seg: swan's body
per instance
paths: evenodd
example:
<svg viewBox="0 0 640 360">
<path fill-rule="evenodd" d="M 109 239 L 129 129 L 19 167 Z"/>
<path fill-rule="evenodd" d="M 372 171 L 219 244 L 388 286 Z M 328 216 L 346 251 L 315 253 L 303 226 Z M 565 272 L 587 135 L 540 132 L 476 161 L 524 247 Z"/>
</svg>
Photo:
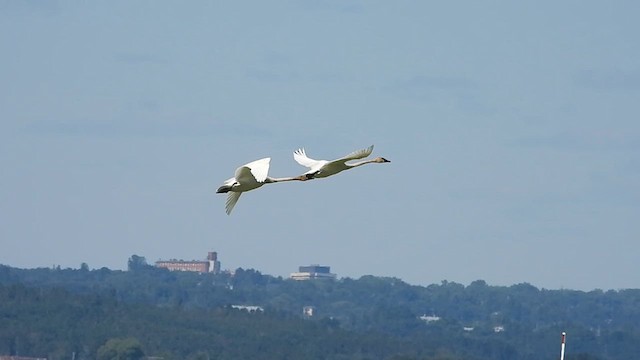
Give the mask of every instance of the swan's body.
<svg viewBox="0 0 640 360">
<path fill-rule="evenodd" d="M 307 157 L 304 147 L 294 152 L 294 158 L 296 162 L 311 169 L 304 174 L 307 179 L 322 178 L 334 175 L 345 170 L 351 169 L 359 166 L 371 163 L 385 163 L 390 161 L 382 157 L 378 157 L 373 159 L 365 160 L 353 163 L 347 163 L 347 161 L 356 160 L 365 158 L 371 154 L 373 150 L 373 145 L 365 149 L 358 150 L 338 159 L 330 161 L 324 160 L 315 160 Z"/>
<path fill-rule="evenodd" d="M 228 193 L 225 208 L 227 214 L 230 214 L 242 193 L 248 191 L 253 190 L 262 186 L 267 183 L 271 183 L 287 181 L 304 181 L 308 178 L 304 176 L 281 178 L 273 178 L 268 176 L 268 172 L 270 164 L 270 158 L 264 158 L 249 163 L 236 169 L 234 177 L 226 180 L 222 186 L 218 188 L 217 193 Z"/>
</svg>

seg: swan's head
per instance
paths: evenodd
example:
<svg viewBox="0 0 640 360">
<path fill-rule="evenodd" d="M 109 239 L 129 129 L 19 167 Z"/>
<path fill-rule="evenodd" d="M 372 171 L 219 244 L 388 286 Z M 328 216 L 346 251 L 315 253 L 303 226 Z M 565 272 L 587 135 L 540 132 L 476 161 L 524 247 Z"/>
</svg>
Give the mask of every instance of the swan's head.
<svg viewBox="0 0 640 360">
<path fill-rule="evenodd" d="M 230 191 L 231 191 L 232 187 L 233 186 L 227 185 L 223 185 L 217 189 L 216 193 L 226 193 Z"/>
<path fill-rule="evenodd" d="M 379 157 L 374 159 L 374 161 L 377 163 L 386 163 L 390 162 L 390 161 L 382 157 Z"/>
</svg>

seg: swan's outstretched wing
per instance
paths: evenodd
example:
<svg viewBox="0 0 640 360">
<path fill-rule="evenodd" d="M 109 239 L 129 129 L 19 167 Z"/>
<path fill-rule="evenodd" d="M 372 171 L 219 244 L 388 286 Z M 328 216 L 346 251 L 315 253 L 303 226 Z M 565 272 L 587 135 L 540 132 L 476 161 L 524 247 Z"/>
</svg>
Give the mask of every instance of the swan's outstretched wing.
<svg viewBox="0 0 640 360">
<path fill-rule="evenodd" d="M 225 209 L 228 216 L 231 212 L 236 204 L 242 193 L 243 192 L 237 192 L 230 191 L 228 194 L 225 205 Z"/>
<path fill-rule="evenodd" d="M 237 169 L 235 174 L 235 178 L 242 184 L 244 179 L 251 181 L 256 181 L 260 183 L 264 182 L 267 179 L 270 163 L 271 158 L 264 158 L 249 163 Z"/>
<path fill-rule="evenodd" d="M 367 157 L 372 153 L 374 145 L 371 145 L 371 146 L 365 149 L 358 150 L 351 153 L 336 160 L 337 161 L 346 161 L 359 159 Z"/>
<path fill-rule="evenodd" d="M 308 157 L 307 156 L 305 151 L 304 148 L 303 148 L 296 150 L 294 153 L 294 160 L 300 164 L 301 165 L 310 168 L 318 167 L 316 166 L 322 161 L 315 160 Z"/>
</svg>

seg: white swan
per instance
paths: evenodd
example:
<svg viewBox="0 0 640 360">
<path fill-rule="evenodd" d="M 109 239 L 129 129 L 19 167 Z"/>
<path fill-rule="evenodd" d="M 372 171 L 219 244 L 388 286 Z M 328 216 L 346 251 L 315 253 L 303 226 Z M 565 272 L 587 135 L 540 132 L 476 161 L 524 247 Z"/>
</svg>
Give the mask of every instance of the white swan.
<svg viewBox="0 0 640 360">
<path fill-rule="evenodd" d="M 390 161 L 381 157 L 348 164 L 347 161 L 361 159 L 370 155 L 373 150 L 373 145 L 365 149 L 355 151 L 345 156 L 335 160 L 330 161 L 324 160 L 315 160 L 307 157 L 304 147 L 294 152 L 294 159 L 300 164 L 311 169 L 303 175 L 308 179 L 321 178 L 327 177 L 338 173 L 345 170 L 354 168 L 363 165 L 371 163 L 385 163 Z"/>
<path fill-rule="evenodd" d="M 243 192 L 253 190 L 262 186 L 267 183 L 271 183 L 289 181 L 304 181 L 308 178 L 302 174 L 302 176 L 282 178 L 273 178 L 268 176 L 270 162 L 271 158 L 264 158 L 249 163 L 236 169 L 234 177 L 226 180 L 222 186 L 217 189 L 216 193 L 228 193 L 225 208 L 227 214 L 229 215 Z"/>
</svg>

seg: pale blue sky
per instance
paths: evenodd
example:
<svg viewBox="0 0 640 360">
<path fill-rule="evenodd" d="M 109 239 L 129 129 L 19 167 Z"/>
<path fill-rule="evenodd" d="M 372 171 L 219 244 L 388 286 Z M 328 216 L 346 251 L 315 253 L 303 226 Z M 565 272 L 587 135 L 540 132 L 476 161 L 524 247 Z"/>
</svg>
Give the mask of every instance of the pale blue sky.
<svg viewBox="0 0 640 360">
<path fill-rule="evenodd" d="M 640 218 L 640 48 L 638 44 L 640 3 L 634 1 L 438 2 L 416 1 L 268 1 L 222 2 L 198 1 L 0 1 L 0 263 L 18 267 L 78 267 L 84 261 L 92 268 L 125 268 L 129 255 L 138 254 L 153 262 L 161 258 L 201 259 L 212 249 L 218 252 L 224 268 L 254 268 L 268 274 L 286 276 L 300 265 L 316 263 L 330 266 L 340 276 L 357 277 L 368 274 L 397 277 L 413 284 L 425 285 L 446 280 L 467 284 L 480 278 L 495 286 L 527 282 L 543 288 L 602 289 L 639 288 Z M 231 216 L 224 214 L 224 197 L 214 191 L 239 165 L 271 155 L 271 176 L 295 176 L 306 170 L 293 161 L 292 151 L 303 146 L 311 158 L 331 159 L 375 143 L 374 155 L 391 159 L 391 164 L 371 165 L 333 177 L 304 183 L 273 184 L 243 195 Z"/>
</svg>

